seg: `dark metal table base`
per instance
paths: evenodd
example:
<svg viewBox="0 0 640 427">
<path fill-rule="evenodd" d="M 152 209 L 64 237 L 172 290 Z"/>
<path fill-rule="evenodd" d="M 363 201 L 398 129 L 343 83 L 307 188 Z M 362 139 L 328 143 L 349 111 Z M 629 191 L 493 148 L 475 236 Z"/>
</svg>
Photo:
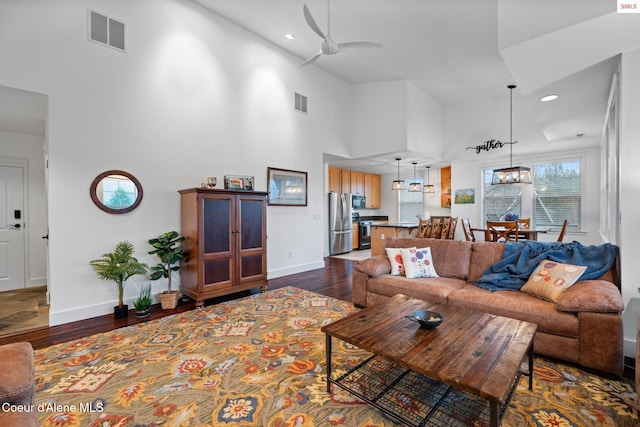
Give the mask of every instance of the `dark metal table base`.
<svg viewBox="0 0 640 427">
<path fill-rule="evenodd" d="M 519 372 L 516 378 L 506 403 L 502 406 L 430 379 L 411 370 L 398 365 L 380 356 L 372 356 L 335 379 L 331 377 L 331 337 L 327 335 L 326 359 L 327 367 L 327 392 L 331 393 L 331 383 L 339 387 L 378 409 L 395 421 L 410 426 L 469 426 L 482 419 L 485 425 L 497 427 L 501 421 L 518 384 L 520 375 L 529 376 L 529 389 L 532 390 L 533 356 L 533 345 L 529 349 L 527 358 L 528 366 L 527 372 Z"/>
</svg>

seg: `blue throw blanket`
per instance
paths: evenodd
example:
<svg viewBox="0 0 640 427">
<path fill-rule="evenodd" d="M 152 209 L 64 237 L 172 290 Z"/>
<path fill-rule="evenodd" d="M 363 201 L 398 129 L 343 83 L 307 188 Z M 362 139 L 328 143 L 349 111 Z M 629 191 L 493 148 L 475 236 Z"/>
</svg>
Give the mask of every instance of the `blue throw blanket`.
<svg viewBox="0 0 640 427">
<path fill-rule="evenodd" d="M 608 271 L 615 261 L 618 251 L 618 247 L 611 244 L 584 246 L 578 242 L 567 243 L 527 241 L 525 242 L 507 242 L 501 260 L 491 266 L 484 272 L 482 277 L 474 282 L 478 287 L 492 291 L 501 290 L 519 290 L 527 281 L 529 277 L 541 261 L 547 260 L 573 265 L 588 266 L 579 280 L 596 279 Z"/>
</svg>

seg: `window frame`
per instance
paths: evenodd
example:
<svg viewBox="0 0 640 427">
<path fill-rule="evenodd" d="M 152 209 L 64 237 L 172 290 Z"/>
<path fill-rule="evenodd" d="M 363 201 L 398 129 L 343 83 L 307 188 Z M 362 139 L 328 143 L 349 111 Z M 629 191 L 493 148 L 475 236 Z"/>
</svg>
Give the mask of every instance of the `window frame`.
<svg viewBox="0 0 640 427">
<path fill-rule="evenodd" d="M 520 165 L 531 167 L 534 182 L 531 184 L 517 184 L 515 185 L 530 186 L 529 195 L 523 196 L 525 189 L 521 192 L 521 217 L 528 217 L 533 218 L 535 175 L 535 166 L 575 161 L 579 161 L 580 171 L 580 224 L 579 228 L 572 228 L 572 231 L 581 232 L 586 232 L 586 218 L 587 200 L 588 194 L 586 190 L 587 182 L 586 172 L 587 156 L 586 152 L 574 152 L 562 154 L 552 159 L 544 159 L 540 157 L 530 159 L 519 163 Z M 482 196 L 480 213 L 483 224 L 486 220 L 486 196 L 484 180 L 485 171 L 503 167 L 500 163 L 493 165 L 487 163 L 480 166 L 480 175 L 482 192 Z M 532 223 L 532 228 L 538 225 Z M 557 227 L 552 225 L 551 230 Z M 557 228 L 561 227 L 561 223 Z"/>
</svg>

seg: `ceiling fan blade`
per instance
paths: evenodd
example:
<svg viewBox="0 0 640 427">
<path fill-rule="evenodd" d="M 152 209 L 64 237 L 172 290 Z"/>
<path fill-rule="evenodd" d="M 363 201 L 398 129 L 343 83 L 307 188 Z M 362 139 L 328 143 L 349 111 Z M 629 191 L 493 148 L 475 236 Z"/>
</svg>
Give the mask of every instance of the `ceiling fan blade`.
<svg viewBox="0 0 640 427">
<path fill-rule="evenodd" d="M 325 34 L 321 31 L 310 12 L 306 4 L 304 5 L 303 6 L 303 13 L 306 21 L 310 28 L 323 39 L 327 39 L 326 38 Z"/>
<path fill-rule="evenodd" d="M 373 42 L 362 41 L 353 42 L 339 43 L 338 48 L 340 51 L 345 50 L 370 49 L 379 49 L 383 47 L 381 44 Z"/>
<path fill-rule="evenodd" d="M 299 67 L 302 67 L 311 63 L 317 60 L 322 54 L 323 53 L 319 52 L 318 53 L 311 57 L 306 60 L 306 61 L 299 65 Z"/>
</svg>

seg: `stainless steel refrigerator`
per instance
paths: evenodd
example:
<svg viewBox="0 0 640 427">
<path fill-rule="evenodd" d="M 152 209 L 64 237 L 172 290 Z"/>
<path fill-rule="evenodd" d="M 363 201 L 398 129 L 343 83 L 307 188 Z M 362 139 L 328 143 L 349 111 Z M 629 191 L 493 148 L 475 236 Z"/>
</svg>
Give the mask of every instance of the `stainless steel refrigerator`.
<svg viewBox="0 0 640 427">
<path fill-rule="evenodd" d="M 329 193 L 328 206 L 329 204 L 329 254 L 334 255 L 353 251 L 352 244 L 352 214 L 351 193 Z"/>
</svg>

